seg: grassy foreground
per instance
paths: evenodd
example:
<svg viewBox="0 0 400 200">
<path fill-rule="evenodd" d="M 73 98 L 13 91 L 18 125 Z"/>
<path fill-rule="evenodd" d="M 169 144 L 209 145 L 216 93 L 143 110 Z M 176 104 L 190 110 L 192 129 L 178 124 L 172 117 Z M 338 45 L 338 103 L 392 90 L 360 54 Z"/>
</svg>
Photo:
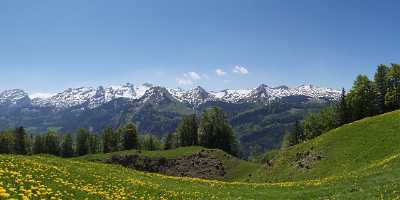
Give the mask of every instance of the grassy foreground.
<svg viewBox="0 0 400 200">
<path fill-rule="evenodd" d="M 141 172 L 114 165 L 92 162 L 89 158 L 65 159 L 44 155 L 30 156 L 0 155 L 0 199 L 109 199 L 400 199 L 400 111 L 365 119 L 332 131 L 316 139 L 279 153 L 272 167 L 268 168 L 257 165 L 251 170 L 255 174 L 253 180 L 260 183 L 248 183 L 235 181 L 227 182 L 187 178 L 169 177 L 161 175 Z M 320 152 L 323 158 L 310 169 L 299 169 L 291 164 L 297 152 L 308 151 L 312 147 L 313 151 Z M 248 173 L 244 165 L 234 173 L 243 175 Z M 168 152 L 172 157 L 185 151 L 192 153 L 193 149 L 184 149 L 179 153 Z M 97 155 L 99 159 L 108 155 Z"/>
</svg>

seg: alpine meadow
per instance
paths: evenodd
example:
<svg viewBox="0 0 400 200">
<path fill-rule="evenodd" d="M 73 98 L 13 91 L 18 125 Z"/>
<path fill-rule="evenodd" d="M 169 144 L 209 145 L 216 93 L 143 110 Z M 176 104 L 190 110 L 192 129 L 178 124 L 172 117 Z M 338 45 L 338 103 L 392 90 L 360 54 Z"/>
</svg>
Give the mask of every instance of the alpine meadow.
<svg viewBox="0 0 400 200">
<path fill-rule="evenodd" d="M 336 200 L 349 199 L 400 199 L 400 73 L 398 23 L 400 2 L 390 0 L 376 1 L 340 0 L 334 1 L 244 0 L 164 1 L 121 0 L 113 1 L 19 1 L 5 0 L 0 2 L 0 179 L 0 200 L 21 200 L 68 199 L 151 200 L 221 199 L 225 200 L 305 199 Z"/>
</svg>

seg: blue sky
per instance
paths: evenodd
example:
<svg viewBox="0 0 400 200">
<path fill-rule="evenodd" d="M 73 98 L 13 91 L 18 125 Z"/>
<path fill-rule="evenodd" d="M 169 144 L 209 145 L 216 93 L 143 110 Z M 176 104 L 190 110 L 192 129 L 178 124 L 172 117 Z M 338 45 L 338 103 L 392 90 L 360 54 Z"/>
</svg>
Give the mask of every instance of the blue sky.
<svg viewBox="0 0 400 200">
<path fill-rule="evenodd" d="M 80 0 L 56 1 L 49 0 L 33 1 L 1 0 L 0 8 L 0 89 L 20 88 L 32 92 L 54 92 L 68 87 L 122 84 L 128 82 L 136 84 L 148 82 L 165 86 L 187 88 L 201 85 L 208 89 L 237 88 L 251 88 L 263 83 L 273 86 L 285 84 L 291 86 L 307 83 L 336 88 L 344 87 L 349 88 L 357 74 L 363 73 L 371 76 L 379 63 L 399 62 L 400 48 L 400 22 L 399 1 L 357 0 L 273 0 L 188 0 L 98 1 Z"/>
</svg>

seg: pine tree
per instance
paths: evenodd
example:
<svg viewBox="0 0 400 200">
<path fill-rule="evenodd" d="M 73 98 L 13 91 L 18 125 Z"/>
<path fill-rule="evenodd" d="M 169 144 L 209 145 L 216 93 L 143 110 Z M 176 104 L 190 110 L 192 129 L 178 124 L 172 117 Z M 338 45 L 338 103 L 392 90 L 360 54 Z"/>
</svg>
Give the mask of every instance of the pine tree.
<svg viewBox="0 0 400 200">
<path fill-rule="evenodd" d="M 198 145 L 198 124 L 195 113 L 192 115 L 191 115 L 184 117 L 182 121 L 177 128 L 177 133 L 179 134 L 180 142 L 181 146 L 189 146 Z"/>
<path fill-rule="evenodd" d="M 34 140 L 33 149 L 33 153 L 36 154 L 46 153 L 45 148 L 44 149 L 45 145 L 45 144 L 43 135 L 39 134 L 35 136 Z"/>
<path fill-rule="evenodd" d="M 387 84 L 387 92 L 385 96 L 385 104 L 388 108 L 390 110 L 394 110 L 400 108 L 400 65 L 396 64 L 392 64 L 392 66 L 389 71 L 386 78 Z"/>
<path fill-rule="evenodd" d="M 69 134 L 65 134 L 63 137 L 63 139 L 61 147 L 61 156 L 66 157 L 70 157 L 74 156 L 73 141 L 72 136 Z"/>
<path fill-rule="evenodd" d="M 123 129 L 123 146 L 125 150 L 136 149 L 138 149 L 138 135 L 137 130 L 135 125 L 131 123 L 128 123 Z"/>
<path fill-rule="evenodd" d="M 103 135 L 103 153 L 108 153 L 113 151 L 115 147 L 114 146 L 113 138 L 114 136 L 114 132 L 112 128 L 110 127 L 108 127 L 104 130 Z"/>
<path fill-rule="evenodd" d="M 89 134 L 88 130 L 82 128 L 78 130 L 76 141 L 76 152 L 78 156 L 80 156 L 85 155 L 89 153 Z"/>
<path fill-rule="evenodd" d="M 374 83 L 370 81 L 368 77 L 364 75 L 359 75 L 356 80 L 351 90 L 348 95 L 349 107 L 350 105 L 352 113 L 351 120 L 354 121 L 365 117 L 372 116 L 378 113 L 377 102 L 376 104 L 377 96 L 377 92 Z"/>
<path fill-rule="evenodd" d="M 15 133 L 15 152 L 18 154 L 27 154 L 26 143 L 26 133 L 24 128 L 22 127 L 18 127 L 20 128 L 16 128 Z"/>
<path fill-rule="evenodd" d="M 200 123 L 199 130 L 200 145 L 209 148 L 216 148 L 221 149 L 230 154 L 237 155 L 238 151 L 237 142 L 233 132 L 233 130 L 227 121 L 226 117 L 222 110 L 216 107 L 214 107 L 205 111 L 203 115 L 202 119 Z"/>
<path fill-rule="evenodd" d="M 14 143 L 15 139 L 14 131 L 9 129 L 7 130 L 6 130 L 1 133 L 0 134 L 0 154 L 2 153 L 6 154 L 13 153 L 15 145 Z"/>
<path fill-rule="evenodd" d="M 53 130 L 51 129 L 50 128 L 45 136 L 45 140 L 44 145 L 46 149 L 46 153 L 54 155 L 59 155 L 59 143 L 57 133 Z"/>
<path fill-rule="evenodd" d="M 342 91 L 338 106 L 337 110 L 338 112 L 339 117 L 339 121 L 341 125 L 345 124 L 349 122 L 349 112 L 347 104 L 346 92 L 344 88 L 342 88 Z"/>
<path fill-rule="evenodd" d="M 295 124 L 293 131 L 294 138 L 293 138 L 294 140 L 290 142 L 291 146 L 298 144 L 305 140 L 305 136 L 302 124 L 298 121 L 296 121 Z"/>
<path fill-rule="evenodd" d="M 89 134 L 89 139 L 88 137 L 89 145 L 89 153 L 92 154 L 98 153 L 100 148 L 100 141 L 98 135 L 94 134 Z"/>
<path fill-rule="evenodd" d="M 165 150 L 174 149 L 178 147 L 178 138 L 176 133 L 170 133 L 166 136 L 165 140 L 164 147 Z"/>
<path fill-rule="evenodd" d="M 385 98 L 387 91 L 387 75 L 389 71 L 389 68 L 385 65 L 379 65 L 376 72 L 374 76 L 374 80 L 377 90 L 377 100 L 378 112 L 380 113 L 384 113 L 386 110 L 385 102 Z"/>
</svg>

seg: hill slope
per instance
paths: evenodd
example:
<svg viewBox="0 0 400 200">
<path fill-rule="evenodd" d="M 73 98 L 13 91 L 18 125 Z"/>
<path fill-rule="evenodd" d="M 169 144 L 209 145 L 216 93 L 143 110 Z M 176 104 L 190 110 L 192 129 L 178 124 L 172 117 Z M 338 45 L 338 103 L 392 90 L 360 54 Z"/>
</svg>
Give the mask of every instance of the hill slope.
<svg viewBox="0 0 400 200">
<path fill-rule="evenodd" d="M 317 179 L 334 176 L 340 176 L 359 171 L 367 170 L 378 163 L 382 162 L 387 159 L 395 161 L 400 154 L 400 111 L 396 111 L 373 117 L 368 118 L 348 124 L 333 130 L 314 139 L 281 152 L 272 161 L 272 166 L 268 167 L 263 177 L 268 177 L 267 181 L 280 181 L 312 179 Z"/>
<path fill-rule="evenodd" d="M 156 174 L 140 172 L 119 166 L 88 161 L 89 157 L 74 159 L 64 159 L 47 156 L 22 156 L 0 155 L 0 198 L 22 196 L 47 198 L 51 196 L 67 199 L 206 199 L 397 199 L 400 194 L 400 132 L 400 110 L 379 116 L 366 119 L 338 128 L 308 142 L 299 145 L 278 154 L 271 166 L 261 167 L 252 170 L 254 174 L 251 179 L 260 183 L 228 182 L 179 177 L 170 177 Z M 202 149 L 195 147 L 176 151 L 171 151 L 163 154 L 172 157 L 189 154 Z M 237 174 L 246 174 L 247 172 L 237 172 Z M 99 155 L 99 159 L 108 155 Z"/>
</svg>

